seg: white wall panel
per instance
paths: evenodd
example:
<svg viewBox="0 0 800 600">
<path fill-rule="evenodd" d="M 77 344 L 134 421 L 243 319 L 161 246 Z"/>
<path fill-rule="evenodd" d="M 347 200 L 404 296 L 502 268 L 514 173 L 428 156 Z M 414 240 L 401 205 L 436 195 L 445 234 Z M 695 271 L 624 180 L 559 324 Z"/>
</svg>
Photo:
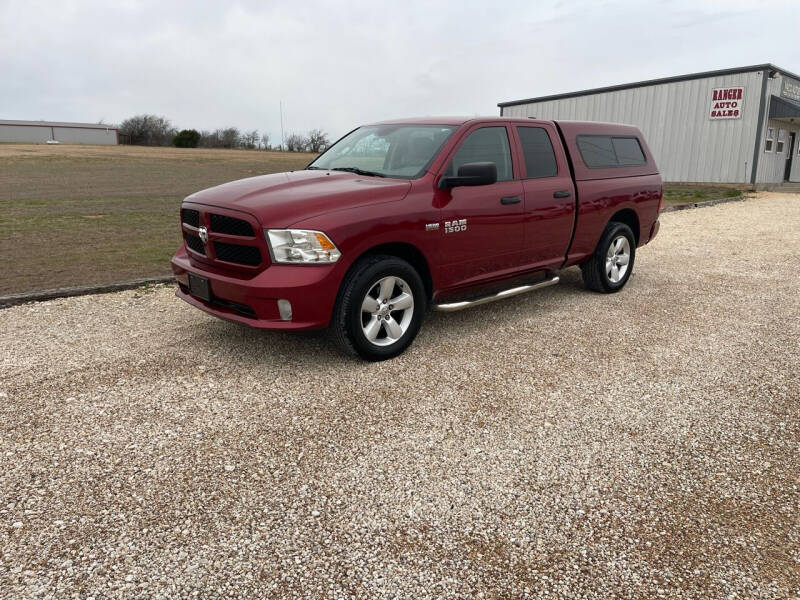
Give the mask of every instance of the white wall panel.
<svg viewBox="0 0 800 600">
<path fill-rule="evenodd" d="M 553 120 L 591 120 L 634 124 L 642 130 L 663 176 L 666 181 L 713 182 L 750 182 L 762 84 L 762 72 L 757 71 L 660 84 L 555 100 L 504 107 L 503 115 L 529 117 Z M 712 90 L 727 87 L 744 87 L 742 118 L 713 121 L 709 118 Z"/>
<path fill-rule="evenodd" d="M 792 124 L 782 121 L 768 120 L 762 135 L 758 180 L 761 183 L 779 183 L 784 181 L 786 161 L 789 151 L 789 132 L 795 132 L 796 139 L 800 139 L 800 124 Z M 775 134 L 772 152 L 764 152 L 767 128 L 774 128 Z M 777 151 L 778 136 L 780 129 L 784 131 L 785 139 L 783 148 L 781 152 Z M 797 180 L 797 166 L 793 164 L 792 171 L 795 175 L 792 179 Z M 794 150 L 793 162 L 797 162 L 797 146 Z"/>
<path fill-rule="evenodd" d="M 800 140 L 800 123 L 792 123 L 768 119 L 769 99 L 772 95 L 780 96 L 784 78 L 780 75 L 768 81 L 767 90 L 767 105 L 764 118 L 764 123 L 759 144 L 759 161 L 757 179 L 757 183 L 779 183 L 784 180 L 785 166 L 788 149 L 789 132 L 796 131 L 796 137 Z M 772 152 L 765 152 L 766 133 L 769 127 L 775 128 L 775 139 Z M 782 153 L 777 153 L 777 136 L 780 129 L 786 130 L 786 143 Z M 793 163 L 791 181 L 800 181 L 800 168 Z M 794 163 L 800 162 L 795 150 Z"/>
<path fill-rule="evenodd" d="M 103 129 L 31 125 L 0 125 L 0 142 L 15 143 L 41 143 L 54 139 L 63 143 L 110 145 L 118 144 L 116 131 L 112 129 Z"/>
<path fill-rule="evenodd" d="M 116 131 L 111 129 L 89 129 L 61 127 L 54 127 L 55 140 L 65 143 L 86 144 L 109 145 L 117 145 L 117 140 Z"/>
<path fill-rule="evenodd" d="M 0 142 L 38 143 L 41 143 L 51 139 L 51 127 L 34 126 L 0 125 Z"/>
</svg>

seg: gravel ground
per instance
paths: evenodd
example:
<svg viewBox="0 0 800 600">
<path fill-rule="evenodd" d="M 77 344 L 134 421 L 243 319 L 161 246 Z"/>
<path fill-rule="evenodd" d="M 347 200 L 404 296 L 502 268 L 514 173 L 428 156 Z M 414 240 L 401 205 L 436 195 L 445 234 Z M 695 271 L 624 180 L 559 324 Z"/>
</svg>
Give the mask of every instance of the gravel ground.
<svg viewBox="0 0 800 600">
<path fill-rule="evenodd" d="M 342 357 L 321 337 L 260 333 L 211 318 L 176 299 L 167 287 L 25 305 L 0 311 L 0 598 L 515 598 L 796 598 L 800 593 L 800 301 L 800 195 L 761 194 L 754 200 L 662 215 L 662 234 L 638 254 L 634 277 L 622 293 L 608 297 L 583 291 L 577 269 L 566 270 L 560 286 L 461 313 L 430 315 L 410 352 L 388 363 L 369 364 Z"/>
</svg>

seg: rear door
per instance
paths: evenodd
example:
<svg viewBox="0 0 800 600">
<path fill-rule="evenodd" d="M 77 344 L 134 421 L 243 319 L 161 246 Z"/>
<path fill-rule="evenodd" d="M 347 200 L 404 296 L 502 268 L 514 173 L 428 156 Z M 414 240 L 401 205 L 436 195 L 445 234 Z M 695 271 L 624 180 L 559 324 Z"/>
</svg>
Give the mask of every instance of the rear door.
<svg viewBox="0 0 800 600">
<path fill-rule="evenodd" d="M 475 125 L 461 141 L 449 158 L 441 176 L 457 175 L 460 165 L 476 162 L 493 162 L 497 165 L 498 181 L 491 185 L 455 188 L 437 191 L 441 213 L 441 250 L 442 278 L 444 287 L 470 284 L 519 266 L 523 237 L 523 190 L 518 167 L 513 161 L 508 127 L 504 124 Z"/>
<path fill-rule="evenodd" d="M 557 269 L 564 260 L 571 239 L 575 216 L 575 188 L 560 139 L 553 125 L 548 123 L 514 125 L 515 143 L 519 144 L 522 167 L 522 184 L 524 196 L 524 240 L 522 252 L 522 260 L 525 269 Z"/>
</svg>

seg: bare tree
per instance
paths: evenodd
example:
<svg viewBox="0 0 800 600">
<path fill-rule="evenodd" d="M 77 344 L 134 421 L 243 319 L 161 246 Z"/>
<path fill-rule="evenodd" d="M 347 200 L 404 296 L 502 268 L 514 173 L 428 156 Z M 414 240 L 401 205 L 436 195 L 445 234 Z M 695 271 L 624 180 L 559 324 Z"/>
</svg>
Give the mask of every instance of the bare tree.
<svg viewBox="0 0 800 600">
<path fill-rule="evenodd" d="M 168 119 L 162 116 L 144 114 L 135 116 L 125 120 L 120 126 L 119 131 L 122 135 L 129 136 L 130 144 L 141 145 L 169 145 L 177 132 Z"/>
<path fill-rule="evenodd" d="M 286 137 L 284 142 L 286 147 L 287 151 L 294 152 L 301 152 L 305 151 L 308 144 L 308 140 L 304 136 L 295 133 L 291 133 Z"/>
<path fill-rule="evenodd" d="M 265 133 L 261 135 L 261 141 L 264 150 L 269 150 L 271 149 L 269 144 L 270 140 L 270 138 L 269 134 Z"/>
<path fill-rule="evenodd" d="M 200 137 L 199 146 L 208 148 L 209 147 L 215 147 L 215 143 L 214 134 L 207 130 L 202 130 L 200 133 Z"/>
<path fill-rule="evenodd" d="M 218 130 L 215 132 L 220 142 L 220 146 L 224 148 L 237 148 L 241 143 L 241 135 L 237 127 L 230 127 L 223 130 Z"/>
<path fill-rule="evenodd" d="M 324 151 L 329 146 L 330 142 L 326 133 L 320 129 L 313 129 L 308 133 L 306 146 L 308 151 L 311 152 L 318 153 Z"/>
<path fill-rule="evenodd" d="M 241 136 L 241 145 L 248 149 L 255 149 L 259 141 L 259 134 L 258 130 L 253 130 L 248 132 L 244 132 Z"/>
</svg>

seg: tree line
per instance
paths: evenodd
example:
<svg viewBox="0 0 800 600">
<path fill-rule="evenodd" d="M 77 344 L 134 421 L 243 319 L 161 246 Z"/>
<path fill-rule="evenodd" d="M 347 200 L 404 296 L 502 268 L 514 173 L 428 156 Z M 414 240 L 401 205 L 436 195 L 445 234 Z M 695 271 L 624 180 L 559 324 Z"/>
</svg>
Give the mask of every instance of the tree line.
<svg viewBox="0 0 800 600">
<path fill-rule="evenodd" d="M 235 127 L 230 127 L 213 131 L 189 129 L 179 130 L 173 126 L 170 120 L 162 116 L 143 114 L 131 117 L 122 122 L 118 131 L 123 142 L 133 145 L 162 146 L 217 148 L 234 148 L 317 153 L 324 151 L 331 144 L 327 135 L 322 129 L 313 129 L 306 134 L 291 133 L 285 137 L 282 144 L 272 145 L 268 133 L 261 133 L 256 129 L 249 131 L 242 131 Z"/>
</svg>

